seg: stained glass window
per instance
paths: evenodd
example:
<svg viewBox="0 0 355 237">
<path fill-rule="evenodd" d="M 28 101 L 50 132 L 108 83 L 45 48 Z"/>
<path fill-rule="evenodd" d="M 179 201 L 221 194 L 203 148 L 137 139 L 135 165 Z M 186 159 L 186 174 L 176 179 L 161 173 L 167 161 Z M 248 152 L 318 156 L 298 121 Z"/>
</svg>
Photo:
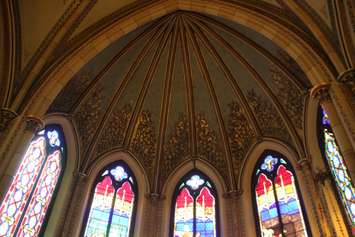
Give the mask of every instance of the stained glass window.
<svg viewBox="0 0 355 237">
<path fill-rule="evenodd" d="M 340 198 L 343 204 L 346 215 L 351 227 L 353 233 L 355 236 L 355 188 L 348 171 L 344 160 L 341 154 L 338 146 L 327 115 L 324 110 L 320 109 L 320 120 L 319 124 L 320 132 L 319 131 L 320 139 L 320 144 L 322 149 L 322 153 L 325 158 L 327 164 L 332 174 L 334 182 L 338 192 Z"/>
<path fill-rule="evenodd" d="M 131 228 L 134 218 L 135 205 L 137 198 L 137 192 L 135 179 L 127 165 L 121 161 L 111 164 L 101 171 L 96 180 L 91 197 L 90 209 L 88 211 L 85 228 L 83 231 L 83 236 L 88 237 L 107 237 L 111 236 L 118 237 L 127 237 L 133 235 L 133 228 Z"/>
<path fill-rule="evenodd" d="M 10 186 L 0 207 L 0 237 L 24 236 L 28 237 L 37 236 L 43 231 L 45 220 L 48 215 L 48 210 L 59 183 L 60 178 L 63 172 L 64 165 L 65 143 L 62 128 L 58 125 L 48 125 L 42 130 L 38 132 L 31 142 L 23 158 Z"/>
<path fill-rule="evenodd" d="M 268 151 L 263 154 L 256 167 L 254 172 L 255 176 L 253 185 L 255 197 L 255 208 L 258 215 L 258 223 L 257 228 L 260 232 L 260 236 L 269 237 L 293 236 L 298 237 L 309 236 L 307 230 L 305 217 L 303 213 L 302 203 L 298 194 L 297 183 L 294 174 L 293 169 L 282 155 L 275 152 Z"/>
<path fill-rule="evenodd" d="M 179 183 L 176 189 L 173 201 L 172 216 L 173 223 L 171 232 L 172 232 L 171 236 L 176 237 L 213 237 L 217 236 L 217 204 L 217 196 L 212 184 L 205 175 L 198 171 L 194 170 L 184 177 Z"/>
</svg>

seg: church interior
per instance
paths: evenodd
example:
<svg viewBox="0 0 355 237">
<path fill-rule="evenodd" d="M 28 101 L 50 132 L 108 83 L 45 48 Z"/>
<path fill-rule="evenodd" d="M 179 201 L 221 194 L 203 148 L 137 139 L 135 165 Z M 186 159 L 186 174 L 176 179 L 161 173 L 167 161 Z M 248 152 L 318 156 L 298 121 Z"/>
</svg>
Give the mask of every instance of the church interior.
<svg viewBox="0 0 355 237">
<path fill-rule="evenodd" d="M 2 0 L 0 6 L 0 146 L 0 237 L 73 237 L 312 237 L 355 237 L 355 1 L 350 0 L 95 0 Z"/>
</svg>

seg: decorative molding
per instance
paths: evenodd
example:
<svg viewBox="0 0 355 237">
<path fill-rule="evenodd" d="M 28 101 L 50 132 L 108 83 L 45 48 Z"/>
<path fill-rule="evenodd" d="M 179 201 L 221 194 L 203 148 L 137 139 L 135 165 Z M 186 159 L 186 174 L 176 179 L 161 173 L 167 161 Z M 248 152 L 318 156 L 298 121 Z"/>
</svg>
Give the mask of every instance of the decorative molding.
<svg viewBox="0 0 355 237">
<path fill-rule="evenodd" d="M 346 85 L 350 90 L 353 94 L 355 97 L 355 69 L 353 68 L 342 73 L 338 76 L 337 81 L 338 81 Z"/>
<path fill-rule="evenodd" d="M 25 119 L 25 131 L 29 131 L 30 132 L 35 133 L 41 129 L 43 129 L 45 123 L 44 122 L 42 119 L 32 116 L 26 116 Z"/>
<path fill-rule="evenodd" d="M 12 121 L 18 116 L 18 114 L 10 109 L 6 108 L 1 108 L 0 111 L 0 133 L 4 132 L 7 129 L 11 122 Z"/>
<path fill-rule="evenodd" d="M 237 190 L 231 190 L 223 194 L 224 199 L 225 198 L 234 199 L 239 199 L 242 195 L 244 192 L 243 190 L 239 189 Z"/>
<path fill-rule="evenodd" d="M 319 171 L 314 173 L 314 179 L 316 183 L 320 183 L 320 184 L 324 185 L 326 180 L 328 179 L 329 181 L 331 178 L 331 173 L 328 171 Z"/>
<path fill-rule="evenodd" d="M 313 87 L 310 92 L 311 97 L 317 99 L 322 103 L 322 102 L 331 101 L 331 99 L 329 91 L 330 85 L 328 84 L 321 84 Z"/>
</svg>

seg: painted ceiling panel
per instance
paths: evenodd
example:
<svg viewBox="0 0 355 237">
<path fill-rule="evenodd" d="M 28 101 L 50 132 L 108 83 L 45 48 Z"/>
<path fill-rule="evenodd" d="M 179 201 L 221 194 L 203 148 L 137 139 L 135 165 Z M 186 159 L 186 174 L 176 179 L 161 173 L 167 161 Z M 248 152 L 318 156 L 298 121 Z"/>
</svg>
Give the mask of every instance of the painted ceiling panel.
<svg viewBox="0 0 355 237">
<path fill-rule="evenodd" d="M 219 26 L 220 22 L 215 19 L 193 13 L 179 11 L 159 19 L 154 23 L 138 30 L 142 35 L 125 37 L 112 45 L 119 44 L 115 49 L 111 45 L 81 70 L 90 83 L 102 71 L 106 72 L 91 90 L 79 89 L 82 96 L 76 97 L 77 103 L 66 105 L 74 109 L 65 109 L 66 94 L 72 91 L 65 88 L 51 108 L 51 112 L 63 110 L 72 113 L 78 128 L 82 149 L 85 153 L 86 163 L 91 163 L 104 153 L 114 149 L 128 149 L 140 162 L 148 174 L 151 184 L 156 180 L 155 170 L 160 170 L 158 183 L 161 187 L 169 174 L 186 159 L 202 159 L 216 168 L 227 183 L 232 182 L 227 168 L 233 165 L 236 176 L 246 154 L 253 142 L 262 137 L 272 137 L 293 145 L 293 138 L 298 135 L 288 133 L 298 126 L 290 122 L 294 116 L 302 116 L 302 106 L 297 107 L 304 96 L 300 93 L 289 94 L 299 86 L 301 91 L 306 88 L 307 82 L 294 75 L 304 76 L 297 66 L 287 61 L 282 66 L 286 73 L 280 70 L 281 61 L 286 56 L 280 56 L 278 47 L 256 33 L 235 24 L 229 24 L 232 33 L 227 33 Z M 114 62 L 110 64 L 110 59 L 121 51 L 126 45 L 130 45 L 129 50 Z M 79 88 L 86 87 L 87 82 L 83 81 L 84 86 L 74 83 Z M 240 35 L 252 38 L 248 40 L 241 39 Z M 67 87 L 74 87 L 71 81 Z M 78 80 L 75 76 L 73 81 Z"/>
<path fill-rule="evenodd" d="M 54 26 L 70 4 L 72 1 L 58 0 L 53 0 L 49 1 L 43 0 L 19 0 L 19 8 L 21 20 L 21 27 L 22 49 L 22 67 L 26 66 L 29 60 L 33 55 L 47 35 Z"/>
</svg>

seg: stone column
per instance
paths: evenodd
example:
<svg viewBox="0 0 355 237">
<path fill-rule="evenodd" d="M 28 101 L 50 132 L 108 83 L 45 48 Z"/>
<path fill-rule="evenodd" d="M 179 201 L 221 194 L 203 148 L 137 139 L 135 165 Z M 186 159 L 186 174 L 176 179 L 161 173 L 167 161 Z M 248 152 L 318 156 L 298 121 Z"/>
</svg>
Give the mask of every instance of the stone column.
<svg viewBox="0 0 355 237">
<path fill-rule="evenodd" d="M 346 129 L 343 125 L 341 120 L 340 120 L 338 112 L 333 104 L 333 100 L 330 95 L 329 85 L 325 84 L 325 85 L 318 86 L 312 89 L 311 94 L 314 98 L 318 99 L 320 104 L 327 114 L 331 122 L 331 126 L 336 138 L 341 153 L 345 161 L 350 174 L 352 180 L 355 180 L 355 155 L 354 148 L 351 143 L 349 137 L 347 136 Z M 355 123 L 355 119 L 354 117 L 352 123 Z M 347 116 L 342 116 L 345 117 Z"/>
<path fill-rule="evenodd" d="M 1 108 L 0 111 L 0 135 L 4 135 L 3 134 L 9 127 L 11 122 L 17 117 L 17 113 L 11 110 L 12 109 L 5 108 Z"/>
<path fill-rule="evenodd" d="M 310 158 L 304 158 L 298 162 L 297 170 L 298 169 L 302 171 L 306 186 L 306 192 L 301 192 L 301 196 L 310 196 L 310 200 L 313 213 L 316 219 L 314 220 L 317 226 L 317 230 L 320 236 L 327 236 L 331 237 L 335 233 L 332 224 L 330 217 L 331 214 L 327 208 L 327 206 L 322 194 L 323 193 L 320 186 L 318 184 L 318 178 L 322 177 L 324 176 L 317 176 L 312 170 L 310 162 Z M 312 227 L 313 231 L 315 231 L 313 225 Z M 307 212 L 311 211 L 308 208 Z"/>
<path fill-rule="evenodd" d="M 0 190 L 0 201 L 2 198 L 12 181 L 12 180 L 23 157 L 34 134 L 39 130 L 43 128 L 44 123 L 41 119 L 34 117 L 29 116 L 24 118 L 20 124 L 14 125 L 16 128 L 6 135 L 10 137 L 10 141 L 6 145 L 6 147 L 2 147 L 1 159 L 0 164 L 0 187 L 2 187 Z"/>
<path fill-rule="evenodd" d="M 329 224 L 325 227 L 329 228 L 330 234 L 331 237 L 339 236 L 340 237 L 346 236 L 350 236 L 350 231 L 347 230 L 347 222 L 346 218 L 342 214 L 342 210 L 343 206 L 338 200 L 336 196 L 338 195 L 332 183 L 332 175 L 327 169 L 318 171 L 314 175 L 314 179 L 317 190 L 317 194 L 322 204 L 326 219 Z"/>
<path fill-rule="evenodd" d="M 225 226 L 226 227 L 225 232 L 225 236 L 230 237 L 242 237 L 246 236 L 244 219 L 243 218 L 243 212 L 244 212 L 242 204 L 242 190 L 233 190 L 235 191 L 228 192 L 223 195 L 226 200 L 226 208 L 225 210 L 227 219 L 223 226 Z M 222 225 L 219 226 L 222 228 Z M 219 214 L 222 215 L 222 213 Z"/>
<path fill-rule="evenodd" d="M 86 174 L 79 172 L 75 174 L 76 178 L 73 187 L 73 191 L 71 196 L 68 202 L 68 208 L 65 219 L 64 225 L 62 231 L 57 235 L 65 237 L 69 236 L 79 236 L 82 226 L 83 217 L 86 210 L 87 210 L 85 204 L 85 200 L 87 196 L 88 190 L 91 187 L 88 187 L 88 179 Z"/>
<path fill-rule="evenodd" d="M 148 237 L 158 237 L 163 236 L 163 232 L 162 231 L 164 227 L 160 224 L 162 223 L 163 211 L 165 197 L 159 194 L 155 193 L 150 193 L 145 196 L 146 200 L 145 211 L 144 209 L 143 226 L 143 233 Z"/>
</svg>

